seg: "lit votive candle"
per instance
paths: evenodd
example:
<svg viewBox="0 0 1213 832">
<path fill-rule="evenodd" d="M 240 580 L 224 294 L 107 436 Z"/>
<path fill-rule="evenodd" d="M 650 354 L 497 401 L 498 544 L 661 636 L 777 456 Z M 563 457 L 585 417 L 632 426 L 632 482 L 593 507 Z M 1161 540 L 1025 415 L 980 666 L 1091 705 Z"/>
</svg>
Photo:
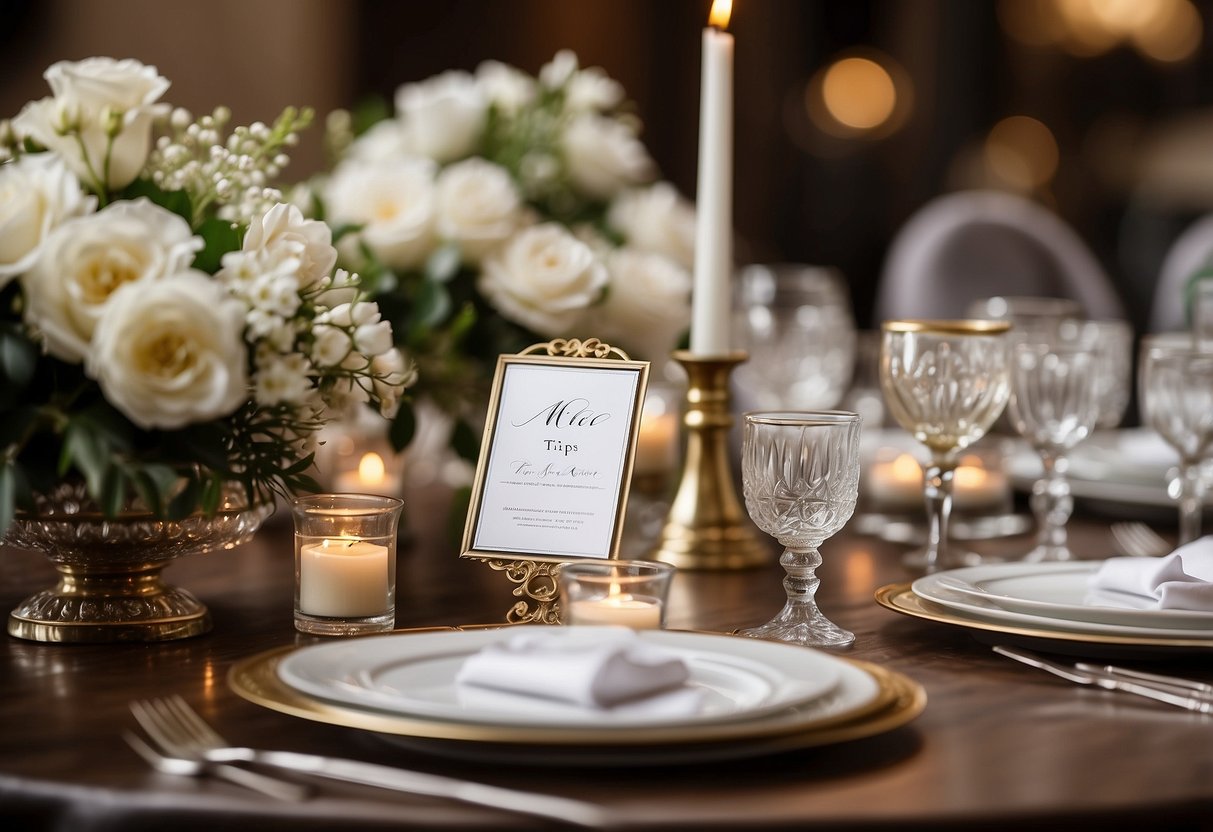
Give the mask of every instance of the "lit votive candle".
<svg viewBox="0 0 1213 832">
<path fill-rule="evenodd" d="M 399 474 L 389 472 L 383 458 L 376 452 L 363 453 L 356 470 L 343 471 L 337 474 L 334 485 L 336 491 L 348 493 L 397 495 L 402 491 L 402 479 Z"/>
<path fill-rule="evenodd" d="M 866 494 L 874 509 L 888 512 L 907 511 L 921 511 L 924 506 L 922 465 L 909 453 L 901 453 L 891 459 L 879 454 L 868 470 L 865 485 Z M 967 455 L 961 458 L 953 473 L 953 507 L 956 511 L 973 513 L 992 512 L 1005 509 L 1010 496 L 1010 484 L 1004 472 L 996 467 L 987 466 L 979 455 Z"/>
<path fill-rule="evenodd" d="M 299 607 L 301 612 L 314 616 L 353 618 L 380 615 L 388 610 L 389 565 L 387 547 L 360 539 L 323 539 L 317 543 L 302 545 L 300 550 Z"/>
<path fill-rule="evenodd" d="M 661 475 L 669 473 L 676 467 L 680 417 L 672 412 L 643 416 L 639 430 L 634 468 L 635 474 L 648 475 Z"/>
<path fill-rule="evenodd" d="M 628 595 L 623 593 L 596 600 L 580 600 L 571 602 L 567 614 L 567 623 L 577 625 L 605 625 L 624 626 L 636 629 L 660 629 L 662 620 L 662 602 L 656 598 Z"/>
<path fill-rule="evenodd" d="M 652 561 L 607 560 L 600 562 L 581 561 L 562 566 L 559 573 L 559 588 L 563 623 L 571 625 L 625 626 L 635 629 L 659 629 L 665 625 L 665 603 L 674 570 L 669 564 Z"/>
</svg>

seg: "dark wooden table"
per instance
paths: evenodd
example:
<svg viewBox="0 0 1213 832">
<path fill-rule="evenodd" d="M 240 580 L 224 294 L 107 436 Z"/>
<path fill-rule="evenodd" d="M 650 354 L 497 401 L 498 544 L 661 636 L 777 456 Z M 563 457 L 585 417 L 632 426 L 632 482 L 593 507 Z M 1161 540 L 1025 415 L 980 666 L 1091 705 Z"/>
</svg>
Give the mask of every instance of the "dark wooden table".
<svg viewBox="0 0 1213 832">
<path fill-rule="evenodd" d="M 901 546 L 844 532 L 824 546 L 820 604 L 829 616 L 858 635 L 848 655 L 902 672 L 924 685 L 930 701 L 919 719 L 890 733 L 849 743 L 740 761 L 658 768 L 567 769 L 458 762 L 392 746 L 380 737 L 285 715 L 247 702 L 228 689 L 225 676 L 235 661 L 270 648 L 309 641 L 293 631 L 290 519 L 280 512 L 251 543 L 237 550 L 185 559 L 169 568 L 167 578 L 204 599 L 214 613 L 214 632 L 194 639 L 146 645 L 53 645 L 3 638 L 0 646 L 0 810 L 8 829 L 104 830 L 279 829 L 499 829 L 543 826 L 535 821 L 481 808 L 325 783 L 306 805 L 285 805 L 222 782 L 156 775 L 121 741 L 121 730 L 134 726 L 126 705 L 133 698 L 180 693 L 231 739 L 243 744 L 337 755 L 474 778 L 489 783 L 592 798 L 608 805 L 620 829 L 1029 829 L 1056 829 L 1075 821 L 1085 828 L 1213 830 L 1213 719 L 1130 696 L 1081 688 L 999 657 L 966 629 L 903 617 L 873 603 L 875 588 L 912 577 L 900 564 Z M 479 563 L 461 560 L 447 537 L 418 528 L 443 515 L 431 496 L 411 502 L 417 537 L 400 553 L 398 627 L 499 622 L 511 601 L 506 579 Z M 725 631 L 765 622 L 782 604 L 781 570 L 772 567 L 740 573 L 683 573 L 677 577 L 669 626 Z M 53 571 L 37 553 L 0 551 L 0 606 L 5 610 L 52 580 Z M 1089 558 L 1111 554 L 1106 520 L 1078 518 L 1073 526 L 1076 548 Z M 1213 681 L 1213 654 L 1153 662 L 1154 667 Z M 1028 546 L 1022 539 L 986 544 L 1007 551 Z"/>
</svg>

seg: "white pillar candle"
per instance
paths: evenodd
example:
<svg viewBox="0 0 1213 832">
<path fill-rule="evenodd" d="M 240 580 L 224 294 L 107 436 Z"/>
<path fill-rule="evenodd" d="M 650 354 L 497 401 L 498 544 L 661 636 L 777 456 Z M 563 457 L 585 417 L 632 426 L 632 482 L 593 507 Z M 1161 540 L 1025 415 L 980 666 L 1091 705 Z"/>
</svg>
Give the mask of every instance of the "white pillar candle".
<svg viewBox="0 0 1213 832">
<path fill-rule="evenodd" d="M 733 129 L 733 37 L 725 31 L 731 10 L 731 0 L 714 0 L 709 25 L 702 33 L 701 103 L 698 170 L 696 201 L 697 220 L 694 263 L 693 306 L 690 347 L 694 354 L 704 356 L 719 355 L 729 351 L 729 324 L 732 222 L 731 217 Z"/>
<path fill-rule="evenodd" d="M 389 566 L 388 547 L 357 539 L 337 538 L 302 545 L 300 550 L 299 611 L 309 615 L 328 617 L 359 618 L 384 614 L 388 609 Z"/>
<path fill-rule="evenodd" d="M 600 599 L 587 599 L 572 601 L 567 614 L 568 623 L 579 626 L 592 625 L 606 625 L 623 626 L 635 629 L 660 629 L 662 608 L 660 599 L 642 596 L 633 596 L 625 593 L 605 597 Z"/>
<path fill-rule="evenodd" d="M 643 416 L 639 430 L 634 467 L 634 474 L 663 474 L 671 472 L 677 465 L 680 420 L 677 414 L 668 413 Z"/>
</svg>

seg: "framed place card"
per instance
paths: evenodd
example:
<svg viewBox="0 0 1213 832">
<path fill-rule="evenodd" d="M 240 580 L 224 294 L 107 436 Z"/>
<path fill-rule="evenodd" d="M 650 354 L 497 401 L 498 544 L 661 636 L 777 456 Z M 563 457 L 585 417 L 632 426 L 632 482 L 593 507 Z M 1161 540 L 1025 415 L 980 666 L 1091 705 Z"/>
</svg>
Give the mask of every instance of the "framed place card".
<svg viewBox="0 0 1213 832">
<path fill-rule="evenodd" d="M 532 347 L 520 354 L 499 356 L 463 541 L 463 556 L 500 562 L 525 571 L 525 563 L 558 564 L 575 560 L 614 558 L 618 553 L 649 368 L 648 362 L 629 360 L 623 352 L 597 341 L 558 340 Z"/>
</svg>

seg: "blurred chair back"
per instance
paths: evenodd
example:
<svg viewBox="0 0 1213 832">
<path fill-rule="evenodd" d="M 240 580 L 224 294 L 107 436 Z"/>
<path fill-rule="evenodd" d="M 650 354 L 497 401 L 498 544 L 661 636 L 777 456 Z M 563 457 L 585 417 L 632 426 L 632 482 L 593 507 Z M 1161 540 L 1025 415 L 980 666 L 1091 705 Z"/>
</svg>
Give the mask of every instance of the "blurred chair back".
<svg viewBox="0 0 1213 832">
<path fill-rule="evenodd" d="M 999 191 L 965 191 L 936 198 L 914 214 L 896 234 L 886 259 L 875 303 L 875 321 L 899 318 L 963 318 L 974 301 L 996 295 L 1072 298 L 1081 305 L 1087 318 L 1123 318 L 1125 309 L 1109 277 L 1082 239 L 1054 213 L 1027 198 Z"/>
<path fill-rule="evenodd" d="M 1155 288 L 1148 327 L 1149 332 L 1167 332 L 1187 329 L 1188 323 L 1185 308 L 1185 291 L 1188 280 L 1199 270 L 1209 265 L 1213 258 L 1213 213 L 1197 220 L 1179 235 L 1164 258 Z"/>
</svg>

